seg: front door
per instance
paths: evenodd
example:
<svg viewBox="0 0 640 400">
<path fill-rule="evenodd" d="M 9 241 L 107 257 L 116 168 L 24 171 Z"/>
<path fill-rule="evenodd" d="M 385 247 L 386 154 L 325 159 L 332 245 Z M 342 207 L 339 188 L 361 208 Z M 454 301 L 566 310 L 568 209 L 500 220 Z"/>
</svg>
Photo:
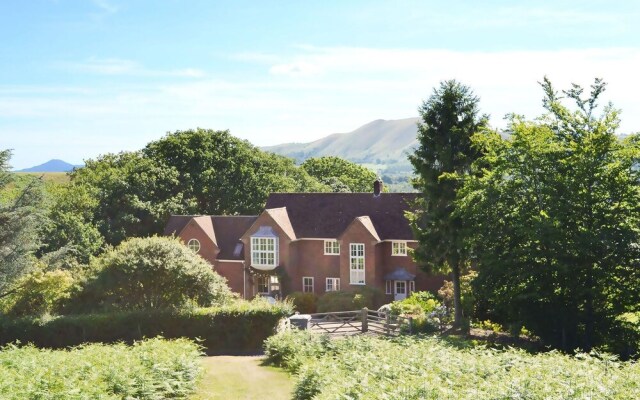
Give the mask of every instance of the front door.
<svg viewBox="0 0 640 400">
<path fill-rule="evenodd" d="M 407 292 L 406 281 L 394 281 L 395 283 L 395 295 L 394 300 L 402 300 L 406 298 L 407 296 Z"/>
</svg>

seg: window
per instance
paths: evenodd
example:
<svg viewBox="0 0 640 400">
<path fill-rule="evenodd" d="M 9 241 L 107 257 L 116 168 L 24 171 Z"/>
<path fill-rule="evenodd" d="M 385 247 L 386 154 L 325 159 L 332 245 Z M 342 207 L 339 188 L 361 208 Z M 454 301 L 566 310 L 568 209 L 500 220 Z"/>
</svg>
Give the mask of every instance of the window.
<svg viewBox="0 0 640 400">
<path fill-rule="evenodd" d="M 312 277 L 304 277 L 302 278 L 303 292 L 306 293 L 313 293 L 314 291 L 314 278 Z"/>
<path fill-rule="evenodd" d="M 268 294 L 269 292 L 269 276 L 263 275 L 259 275 L 257 278 L 257 293 L 260 294 Z"/>
<path fill-rule="evenodd" d="M 251 237 L 251 254 L 252 266 L 270 266 L 275 267 L 278 263 L 278 257 L 277 253 L 278 247 L 278 242 L 277 238 L 271 237 Z"/>
<path fill-rule="evenodd" d="M 406 241 L 393 241 L 392 244 L 392 256 L 406 256 L 407 254 L 407 245 Z"/>
<path fill-rule="evenodd" d="M 339 291 L 340 289 L 340 278 L 326 278 L 326 292 L 335 291 Z"/>
<path fill-rule="evenodd" d="M 365 265 L 364 244 L 360 243 L 350 243 L 350 284 L 355 285 L 365 285 Z"/>
<path fill-rule="evenodd" d="M 409 281 L 409 292 L 411 293 L 415 292 L 415 281 Z"/>
<path fill-rule="evenodd" d="M 327 255 L 339 255 L 340 253 L 340 248 L 339 244 L 337 240 L 325 240 L 324 243 L 324 254 Z"/>
<path fill-rule="evenodd" d="M 256 289 L 258 294 L 270 294 L 279 291 L 279 280 L 277 275 L 257 275 L 256 280 Z"/>
<path fill-rule="evenodd" d="M 196 239 L 190 239 L 187 244 L 188 248 L 197 253 L 198 253 L 201 247 L 200 242 Z"/>
<path fill-rule="evenodd" d="M 386 282 L 385 280 L 386 286 L 385 294 L 392 294 L 393 288 L 392 289 L 393 281 L 389 280 L 387 280 Z"/>
</svg>

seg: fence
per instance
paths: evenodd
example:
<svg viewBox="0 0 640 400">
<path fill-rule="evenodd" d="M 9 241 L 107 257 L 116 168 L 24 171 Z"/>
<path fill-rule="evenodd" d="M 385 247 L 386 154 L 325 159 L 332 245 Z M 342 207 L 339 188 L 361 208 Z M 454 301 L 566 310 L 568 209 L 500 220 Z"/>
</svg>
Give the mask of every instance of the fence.
<svg viewBox="0 0 640 400">
<path fill-rule="evenodd" d="M 408 333 L 412 333 L 413 329 L 413 319 L 392 315 L 388 311 L 382 312 L 370 310 L 364 308 L 360 310 L 309 314 L 311 318 L 309 321 L 308 329 L 315 331 L 337 336 L 343 336 L 359 334 L 373 334 L 391 336 L 397 336 L 404 332 Z"/>
</svg>

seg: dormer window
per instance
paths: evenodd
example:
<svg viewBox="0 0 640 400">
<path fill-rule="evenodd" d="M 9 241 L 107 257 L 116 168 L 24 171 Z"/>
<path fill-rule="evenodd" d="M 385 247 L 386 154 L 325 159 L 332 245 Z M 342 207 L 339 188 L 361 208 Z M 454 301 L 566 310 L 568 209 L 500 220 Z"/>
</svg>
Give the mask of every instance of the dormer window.
<svg viewBox="0 0 640 400">
<path fill-rule="evenodd" d="M 392 251 L 391 255 L 394 256 L 406 256 L 407 254 L 407 242 L 405 241 L 393 241 L 392 244 Z"/>
<path fill-rule="evenodd" d="M 336 240 L 324 240 L 324 255 L 339 255 L 340 253 L 340 246 L 338 241 Z"/>
<path fill-rule="evenodd" d="M 278 237 L 271 227 L 265 226 L 259 228 L 257 232 L 251 237 L 251 265 L 260 269 L 266 270 L 275 268 L 278 264 Z"/>
<path fill-rule="evenodd" d="M 196 253 L 198 253 L 201 248 L 200 242 L 196 239 L 190 239 L 187 244 L 187 247 Z"/>
</svg>

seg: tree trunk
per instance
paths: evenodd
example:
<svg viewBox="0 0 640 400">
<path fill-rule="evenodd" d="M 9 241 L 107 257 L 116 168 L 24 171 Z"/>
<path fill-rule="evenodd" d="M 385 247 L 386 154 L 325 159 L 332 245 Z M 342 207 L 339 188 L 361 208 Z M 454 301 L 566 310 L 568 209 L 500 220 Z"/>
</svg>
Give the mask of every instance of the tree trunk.
<svg viewBox="0 0 640 400">
<path fill-rule="evenodd" d="M 462 326 L 463 317 L 461 299 L 460 276 L 461 273 L 459 264 L 457 262 L 451 264 L 452 272 L 453 293 L 454 301 L 454 328 L 461 328 Z"/>
</svg>

